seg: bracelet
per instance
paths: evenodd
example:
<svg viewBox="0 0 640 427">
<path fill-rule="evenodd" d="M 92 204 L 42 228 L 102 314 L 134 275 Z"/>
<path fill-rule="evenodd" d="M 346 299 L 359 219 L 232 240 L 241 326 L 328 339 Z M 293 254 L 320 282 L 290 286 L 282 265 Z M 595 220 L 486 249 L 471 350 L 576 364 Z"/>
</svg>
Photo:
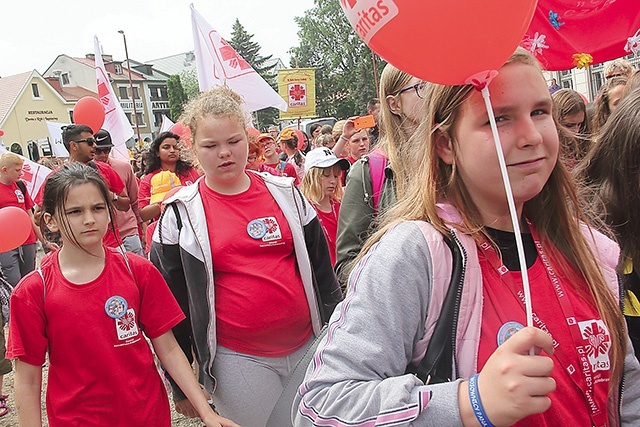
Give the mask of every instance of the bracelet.
<svg viewBox="0 0 640 427">
<path fill-rule="evenodd" d="M 480 374 L 475 374 L 469 379 L 468 384 L 468 390 L 471 406 L 478 421 L 482 427 L 496 427 L 492 424 L 487 415 L 482 404 L 478 388 L 478 375 Z"/>
<path fill-rule="evenodd" d="M 349 138 L 345 137 L 344 134 L 341 134 L 340 137 L 340 139 L 343 139 L 348 142 L 349 140 Z"/>
</svg>

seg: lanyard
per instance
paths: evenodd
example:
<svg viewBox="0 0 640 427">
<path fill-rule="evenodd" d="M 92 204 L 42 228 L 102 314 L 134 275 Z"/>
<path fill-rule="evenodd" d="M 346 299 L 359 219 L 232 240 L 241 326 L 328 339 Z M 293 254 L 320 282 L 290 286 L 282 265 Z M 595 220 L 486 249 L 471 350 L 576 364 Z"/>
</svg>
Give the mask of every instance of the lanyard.
<svg viewBox="0 0 640 427">
<path fill-rule="evenodd" d="M 588 408 L 590 417 L 594 426 L 607 426 L 606 413 L 600 409 L 594 397 L 594 378 L 592 366 L 587 356 L 588 352 L 584 345 L 577 345 L 584 341 L 582 334 L 576 320 L 572 305 L 540 242 L 539 237 L 533 227 L 529 224 L 537 251 L 544 266 L 548 277 L 553 286 L 555 293 L 560 305 L 578 355 L 579 367 L 574 366 L 568 355 L 561 349 L 557 349 L 553 356 L 565 370 L 569 376 L 583 394 Z M 517 283 L 513 276 L 485 237 L 478 246 L 486 258 L 497 272 L 501 281 L 505 283 L 524 309 L 524 293 L 521 286 Z M 534 312 L 533 321 L 536 326 L 551 335 L 546 325 Z"/>
</svg>

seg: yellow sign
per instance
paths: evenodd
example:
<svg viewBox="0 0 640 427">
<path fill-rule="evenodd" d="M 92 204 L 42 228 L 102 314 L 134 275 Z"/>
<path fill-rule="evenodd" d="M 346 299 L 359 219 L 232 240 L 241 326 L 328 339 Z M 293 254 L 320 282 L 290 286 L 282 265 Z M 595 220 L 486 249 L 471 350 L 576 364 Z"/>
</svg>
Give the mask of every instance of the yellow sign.
<svg viewBox="0 0 640 427">
<path fill-rule="evenodd" d="M 294 69 L 282 69 L 278 70 L 278 91 L 281 97 L 287 102 L 288 110 L 287 112 L 280 111 L 280 119 L 312 118 L 316 117 L 315 86 L 315 70 L 310 68 L 296 68 Z"/>
</svg>

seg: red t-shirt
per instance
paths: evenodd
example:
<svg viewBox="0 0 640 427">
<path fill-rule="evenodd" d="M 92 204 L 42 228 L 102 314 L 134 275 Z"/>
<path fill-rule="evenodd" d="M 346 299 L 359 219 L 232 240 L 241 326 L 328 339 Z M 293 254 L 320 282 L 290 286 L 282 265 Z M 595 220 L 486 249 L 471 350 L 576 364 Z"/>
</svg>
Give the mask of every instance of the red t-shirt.
<svg viewBox="0 0 640 427">
<path fill-rule="evenodd" d="M 285 161 L 280 161 L 274 164 L 264 163 L 268 167 L 272 168 L 284 176 L 295 178 L 294 184 L 299 186 L 299 180 L 298 175 L 295 168 L 292 164 Z"/>
<path fill-rule="evenodd" d="M 114 169 L 109 165 L 105 163 L 97 161 L 93 163 L 107 185 L 108 189 L 115 194 L 119 194 L 124 190 L 125 186 L 123 181 Z M 114 217 L 114 221 L 109 226 L 103 240 L 104 244 L 109 247 L 118 247 L 121 243 L 117 225 Z M 44 189 L 46 185 L 46 180 L 45 180 L 34 200 L 36 205 L 42 206 Z"/>
<path fill-rule="evenodd" d="M 133 277 L 121 255 L 114 249 L 107 249 L 104 270 L 95 280 L 81 285 L 71 283 L 61 274 L 57 251 L 42 259 L 41 268 L 47 285 L 43 291 L 43 280 L 37 271 L 24 277 L 13 292 L 11 299 L 11 314 L 7 347 L 7 359 L 15 359 L 39 367 L 45 362 L 45 353 L 49 354 L 49 371 L 46 404 L 50 426 L 93 425 L 131 426 L 136 425 L 169 427 L 171 422 L 169 405 L 164 384 L 157 372 L 152 354 L 143 334 L 152 339 L 161 336 L 185 318 L 161 274 L 148 260 L 131 253 L 127 254 Z M 109 300 L 115 296 L 123 298 L 128 307 L 124 315 L 117 320 L 109 316 L 106 309 Z"/>
<path fill-rule="evenodd" d="M 319 209 L 318 206 L 315 206 L 318 218 L 322 227 L 328 246 L 331 259 L 331 263 L 335 266 L 337 257 L 336 244 L 337 229 L 340 206 L 340 202 L 331 202 L 332 212 L 324 212 Z"/>
<path fill-rule="evenodd" d="M 281 357 L 292 353 L 306 343 L 312 334 L 310 312 L 296 260 L 291 231 L 282 211 L 259 176 L 249 172 L 251 187 L 240 195 L 222 195 L 208 188 L 204 180 L 199 183 L 207 222 L 213 261 L 216 299 L 215 304 L 217 327 L 217 342 L 223 346 L 242 353 L 268 357 Z"/>
<path fill-rule="evenodd" d="M 539 256 L 535 263 L 528 271 L 531 288 L 534 319 L 538 317 L 545 325 L 534 322 L 534 326 L 546 328 L 554 339 L 555 353 L 552 357 L 555 365 L 552 375 L 557 385 L 556 391 L 549 395 L 552 401 L 550 409 L 543 413 L 527 417 L 514 425 L 519 427 L 550 426 L 587 426 L 592 425 L 586 400 L 582 391 L 568 374 L 567 369 L 575 371 L 573 376 L 584 382 L 581 366 L 577 351 L 577 346 L 583 346 L 586 350 L 593 371 L 594 397 L 600 409 L 606 413 L 609 384 L 609 360 L 610 336 L 592 303 L 584 300 L 573 292 L 571 283 L 583 281 L 577 274 L 573 274 L 569 281 L 560 268 L 554 267 L 574 311 L 575 318 L 583 338 L 581 342 L 575 344 L 552 283 L 548 276 L 543 263 Z M 482 369 L 488 359 L 497 348 L 501 327 L 509 322 L 516 322 L 526 326 L 526 316 L 523 304 L 500 278 L 497 271 L 479 249 L 479 256 L 483 280 L 483 314 L 478 359 L 478 371 Z M 514 277 L 517 289 L 523 289 L 520 271 L 505 273 Z M 562 353 L 571 366 L 570 368 L 562 365 L 557 357 Z M 592 347 L 594 337 L 600 342 L 598 346 Z"/>
<path fill-rule="evenodd" d="M 28 211 L 33 208 L 34 203 L 27 191 L 24 195 L 16 183 L 4 184 L 0 182 L 0 208 L 8 207 L 10 206 L 17 207 L 23 210 Z M 37 239 L 32 226 L 29 236 L 23 245 L 26 245 L 35 243 Z M 7 226 L 9 224 L 3 224 L 3 226 Z"/>
<path fill-rule="evenodd" d="M 138 192 L 138 204 L 140 209 L 149 205 L 151 196 L 151 179 L 158 173 L 162 172 L 162 169 L 158 169 L 147 174 L 140 180 Z M 191 168 L 177 175 L 183 187 L 195 183 L 200 176 L 195 168 Z"/>
</svg>

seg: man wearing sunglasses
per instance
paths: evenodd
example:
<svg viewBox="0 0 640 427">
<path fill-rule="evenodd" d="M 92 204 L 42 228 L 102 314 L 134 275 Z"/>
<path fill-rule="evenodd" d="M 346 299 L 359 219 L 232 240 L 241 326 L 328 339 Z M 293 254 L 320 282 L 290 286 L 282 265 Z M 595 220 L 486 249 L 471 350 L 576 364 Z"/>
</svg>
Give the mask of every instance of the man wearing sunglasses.
<svg viewBox="0 0 640 427">
<path fill-rule="evenodd" d="M 121 178 L 112 167 L 105 163 L 93 161 L 96 151 L 96 142 L 91 127 L 84 125 L 76 125 L 72 124 L 63 128 L 62 137 L 63 143 L 69 154 L 68 162 L 78 162 L 83 163 L 97 170 L 107 184 L 114 207 L 119 211 L 125 211 L 129 210 L 130 204 L 130 200 L 124 190 L 125 186 Z M 104 244 L 109 247 L 119 247 L 121 245 L 116 223 L 112 222 L 113 228 L 104 236 Z M 36 207 L 35 217 L 38 222 L 40 220 L 44 186 L 43 185 L 34 200 Z"/>
</svg>

